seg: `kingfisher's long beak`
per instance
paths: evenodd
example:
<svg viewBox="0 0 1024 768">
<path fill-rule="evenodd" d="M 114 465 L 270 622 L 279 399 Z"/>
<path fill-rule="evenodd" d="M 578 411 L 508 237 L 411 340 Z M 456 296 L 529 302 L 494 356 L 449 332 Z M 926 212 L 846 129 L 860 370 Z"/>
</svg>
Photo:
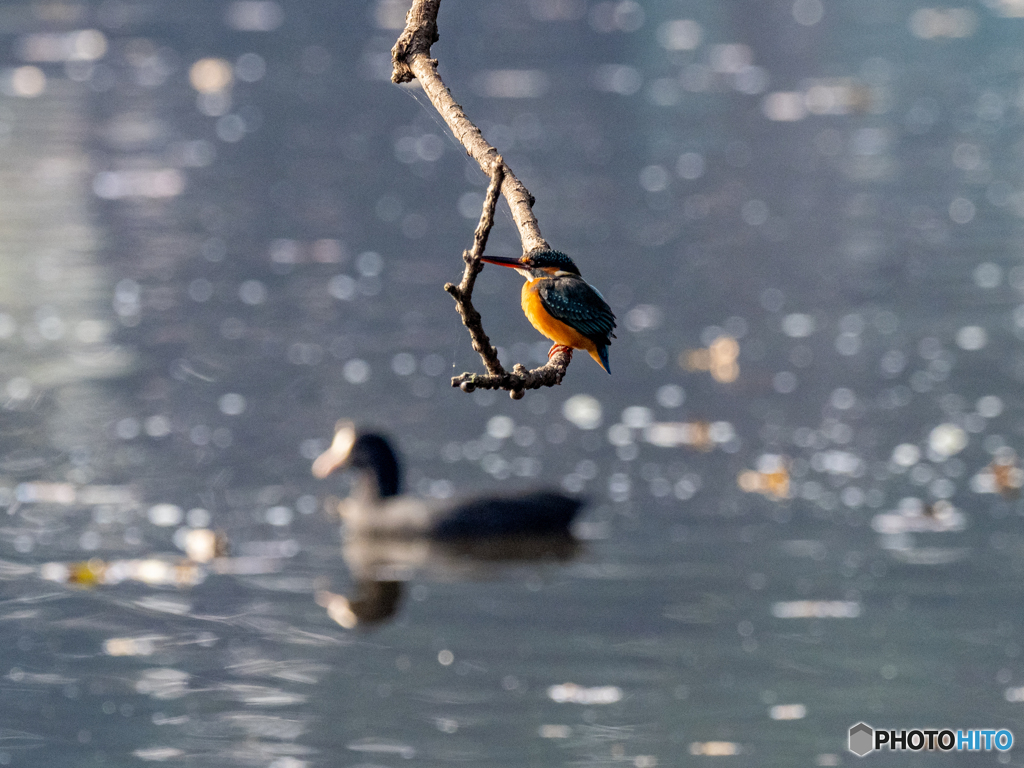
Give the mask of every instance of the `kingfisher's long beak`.
<svg viewBox="0 0 1024 768">
<path fill-rule="evenodd" d="M 516 258 L 492 256 L 481 256 L 480 260 L 487 263 L 518 269 L 529 268 L 529 264 L 523 262 Z"/>
</svg>

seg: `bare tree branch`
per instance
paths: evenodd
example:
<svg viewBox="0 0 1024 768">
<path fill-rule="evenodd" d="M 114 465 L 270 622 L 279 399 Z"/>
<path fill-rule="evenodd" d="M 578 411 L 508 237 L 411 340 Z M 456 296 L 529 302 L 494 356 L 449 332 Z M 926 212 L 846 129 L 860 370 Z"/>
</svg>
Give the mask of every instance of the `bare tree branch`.
<svg viewBox="0 0 1024 768">
<path fill-rule="evenodd" d="M 468 153 L 491 179 L 471 251 L 464 252 L 465 269 L 460 285 L 446 284 L 445 289 L 456 301 L 458 311 L 487 370 L 487 375 L 465 373 L 452 379 L 452 385 L 469 392 L 477 388 L 509 390 L 513 399 L 520 399 L 526 390 L 560 384 L 572 356 L 571 348 L 558 346 L 553 348 L 547 364 L 531 371 L 517 363 L 511 373 L 504 370 L 482 326 L 480 315 L 472 305 L 471 298 L 476 276 L 484 266 L 480 261 L 493 221 L 499 191 L 507 200 L 522 243 L 524 253 L 550 247 L 543 238 L 532 210 L 534 198 L 514 174 L 494 147 L 490 145 L 456 102 L 438 74 L 436 60 L 430 58 L 430 47 L 438 40 L 437 15 L 441 0 L 414 0 L 406 18 L 406 26 L 392 50 L 393 67 L 392 82 L 402 83 L 417 79 L 430 101 Z"/>
<path fill-rule="evenodd" d="M 430 46 L 438 40 L 437 19 L 440 0 L 414 0 L 407 15 L 406 26 L 392 50 L 393 69 L 392 82 L 405 83 L 416 77 L 430 101 L 468 153 L 478 164 L 484 173 L 489 175 L 499 152 L 483 138 L 480 130 L 468 118 L 460 105 L 456 103 L 437 72 L 437 61 L 430 58 Z M 534 198 L 505 164 L 501 191 L 508 202 L 522 241 L 524 252 L 549 247 L 541 235 L 537 221 L 532 211 Z"/>
</svg>

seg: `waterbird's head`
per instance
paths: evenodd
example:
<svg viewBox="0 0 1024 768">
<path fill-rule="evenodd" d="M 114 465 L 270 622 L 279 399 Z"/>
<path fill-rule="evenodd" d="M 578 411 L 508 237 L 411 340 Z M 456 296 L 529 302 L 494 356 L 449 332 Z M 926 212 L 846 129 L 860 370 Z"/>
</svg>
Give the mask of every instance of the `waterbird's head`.
<svg viewBox="0 0 1024 768">
<path fill-rule="evenodd" d="M 571 258 L 563 252 L 545 249 L 535 249 L 517 259 L 508 257 L 482 256 L 481 261 L 488 263 L 512 268 L 528 280 L 540 278 L 562 277 L 571 275 L 580 277 L 580 271 Z"/>
<path fill-rule="evenodd" d="M 352 421 L 340 421 L 336 424 L 334 438 L 329 448 L 316 458 L 312 467 L 313 476 L 323 479 L 339 469 L 348 468 L 359 470 L 373 475 L 381 498 L 397 495 L 400 491 L 400 468 L 397 456 L 386 438 L 376 433 L 359 431 Z"/>
</svg>

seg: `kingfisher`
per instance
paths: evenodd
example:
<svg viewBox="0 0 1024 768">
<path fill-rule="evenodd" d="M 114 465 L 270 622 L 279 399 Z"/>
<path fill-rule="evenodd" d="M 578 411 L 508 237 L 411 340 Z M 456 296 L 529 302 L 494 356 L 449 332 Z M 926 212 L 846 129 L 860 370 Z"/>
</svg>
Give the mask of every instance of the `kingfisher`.
<svg viewBox="0 0 1024 768">
<path fill-rule="evenodd" d="M 578 268 L 569 256 L 562 252 L 541 248 L 532 250 L 518 259 L 492 256 L 481 256 L 483 262 L 513 268 L 526 279 L 521 295 L 522 307 L 527 318 L 539 332 L 555 342 L 548 354 L 550 359 L 559 346 L 586 351 L 606 372 L 610 373 L 608 353 L 610 338 L 614 338 L 615 315 L 599 291 L 583 279 Z"/>
</svg>

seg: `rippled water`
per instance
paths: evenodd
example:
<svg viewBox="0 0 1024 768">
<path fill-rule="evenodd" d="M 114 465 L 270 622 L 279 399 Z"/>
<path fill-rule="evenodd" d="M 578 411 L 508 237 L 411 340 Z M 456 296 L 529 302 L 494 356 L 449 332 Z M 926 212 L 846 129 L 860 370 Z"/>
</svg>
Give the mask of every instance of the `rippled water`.
<svg viewBox="0 0 1024 768">
<path fill-rule="evenodd" d="M 1022 435 L 1021 57 L 1019 8 L 1008 0 L 949 10 L 903 2 L 678 4 L 560 0 L 481 4 L 444 1 L 437 54 L 445 81 L 533 193 L 544 236 L 571 255 L 620 316 L 610 376 L 579 356 L 562 386 L 515 402 L 494 393 L 450 390 L 448 376 L 480 368 L 442 284 L 458 276 L 486 184 L 414 91 L 390 85 L 386 54 L 401 24 L 403 3 L 108 2 L 7 4 L 0 12 L 7 52 L 0 78 L 0 507 L 0 764 L 309 766 L 482 765 L 846 765 L 849 726 L 1018 729 L 1023 692 L 1019 582 L 1024 556 L 1016 458 Z M 343 417 L 388 433 L 402 452 L 409 492 L 437 498 L 542 486 L 587 498 L 574 543 L 344 543 L 334 510 L 349 478 L 315 481 L 308 469 Z M 547 349 L 519 313 L 517 276 L 488 268 L 478 282 L 477 304 L 506 361 L 541 362 Z M 491 238 L 493 254 L 518 252 L 507 216 Z M 217 531 L 227 555 L 201 563 Z M 1011 751 L 976 758 L 1015 762 Z"/>
</svg>

